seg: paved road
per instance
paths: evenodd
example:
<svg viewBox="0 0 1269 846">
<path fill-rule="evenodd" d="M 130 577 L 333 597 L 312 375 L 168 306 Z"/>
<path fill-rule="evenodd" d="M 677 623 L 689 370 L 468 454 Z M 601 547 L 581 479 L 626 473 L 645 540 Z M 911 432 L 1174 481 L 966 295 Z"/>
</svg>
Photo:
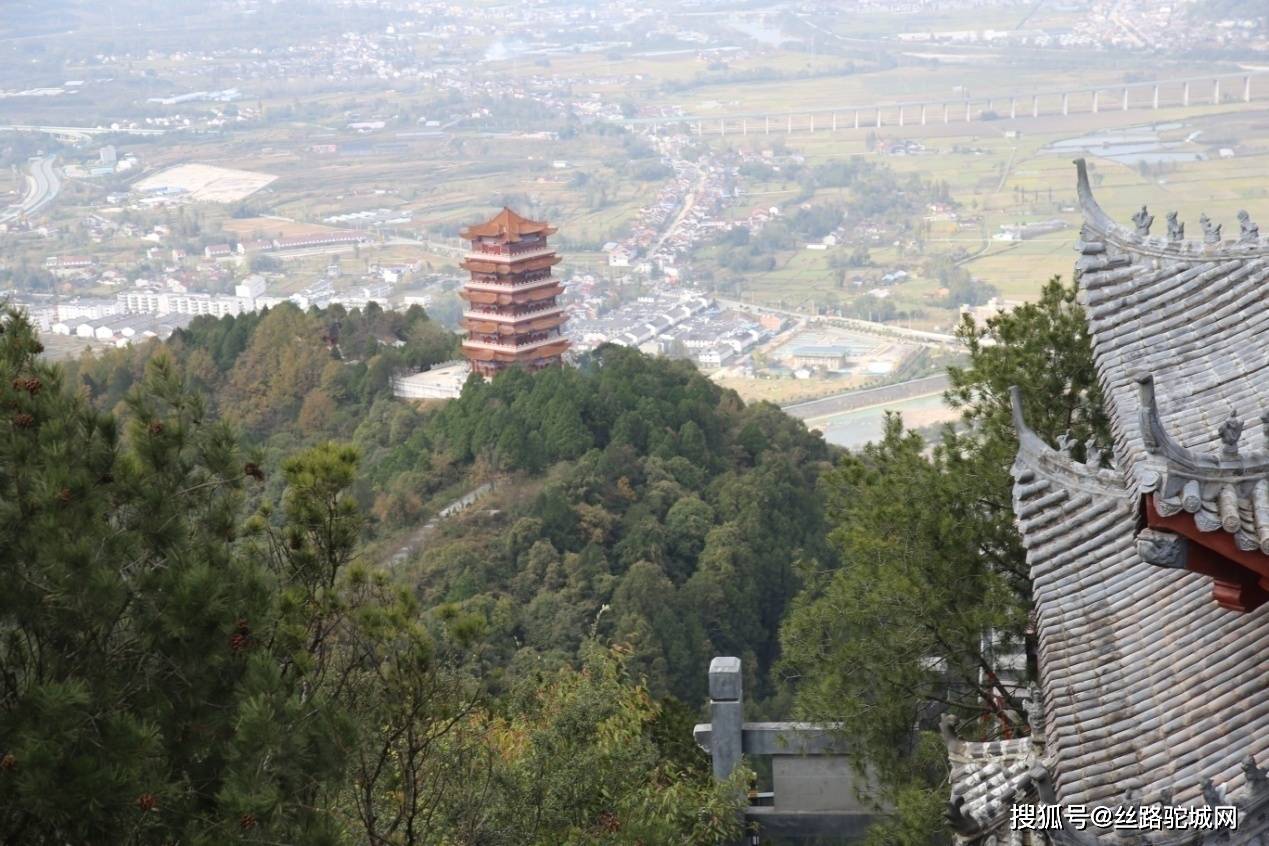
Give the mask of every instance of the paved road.
<svg viewBox="0 0 1269 846">
<path fill-rule="evenodd" d="M 655 245 L 647 254 L 651 255 L 658 253 L 695 205 L 698 193 L 703 189 L 707 175 L 705 169 L 701 168 L 700 175 L 685 197 L 683 203 L 678 212 L 663 231 Z"/>
<path fill-rule="evenodd" d="M 117 129 L 106 127 L 43 126 L 33 125 L 0 125 L 0 131 L 29 132 L 35 132 L 55 135 L 88 137 L 95 135 L 124 134 L 148 136 L 157 136 L 165 134 L 167 130 L 159 129 L 125 128 Z"/>
<path fill-rule="evenodd" d="M 0 211 L 0 224 L 23 216 L 29 216 L 37 212 L 53 200 L 59 192 L 62 184 L 54 166 L 54 157 L 32 159 L 27 178 L 27 193 L 18 204 Z"/>
<path fill-rule="evenodd" d="M 798 319 L 823 322 L 841 326 L 848 329 L 900 338 L 922 345 L 958 348 L 963 346 L 956 336 L 906 328 L 898 326 L 859 319 L 822 315 L 817 315 L 734 300 L 715 298 L 717 303 L 728 308 L 756 313 L 771 313 Z"/>
</svg>

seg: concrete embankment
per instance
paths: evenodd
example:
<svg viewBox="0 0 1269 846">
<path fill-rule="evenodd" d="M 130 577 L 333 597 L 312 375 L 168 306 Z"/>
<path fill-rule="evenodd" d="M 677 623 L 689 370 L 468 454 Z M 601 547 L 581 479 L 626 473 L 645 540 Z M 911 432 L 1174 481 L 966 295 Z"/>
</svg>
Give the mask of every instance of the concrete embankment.
<svg viewBox="0 0 1269 846">
<path fill-rule="evenodd" d="M 946 374 L 937 374 L 894 384 L 847 392 L 828 397 L 786 405 L 782 407 L 785 412 L 804 421 L 812 420 L 870 407 L 890 404 L 942 392 L 950 385 Z"/>
</svg>

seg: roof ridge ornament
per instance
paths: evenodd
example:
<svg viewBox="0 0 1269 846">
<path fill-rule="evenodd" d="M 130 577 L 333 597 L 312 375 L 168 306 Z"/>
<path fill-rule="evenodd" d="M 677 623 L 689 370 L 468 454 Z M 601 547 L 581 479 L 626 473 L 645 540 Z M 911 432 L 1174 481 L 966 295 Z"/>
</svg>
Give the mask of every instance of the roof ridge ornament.
<svg viewBox="0 0 1269 846">
<path fill-rule="evenodd" d="M 1181 445 L 1164 429 L 1158 409 L 1153 375 L 1138 375 L 1139 426 L 1145 448 L 1149 453 L 1165 458 L 1175 470 L 1191 478 L 1213 481 L 1220 479 L 1252 480 L 1256 477 L 1269 475 L 1269 452 L 1264 451 L 1240 453 L 1238 446 L 1245 425 L 1234 409 L 1216 431 L 1223 445 L 1221 450 L 1201 453 Z M 1261 416 L 1262 424 L 1269 426 L 1269 411 Z"/>
<path fill-rule="evenodd" d="M 1136 228 L 1136 234 L 1141 237 L 1148 237 L 1154 218 L 1148 211 L 1147 207 L 1144 203 L 1138 212 L 1133 214 L 1132 219 Z"/>
<path fill-rule="evenodd" d="M 1014 385 L 1009 388 L 1012 423 L 1019 442 L 1019 456 L 1028 456 L 1040 465 L 1031 468 L 1058 481 L 1064 485 L 1075 485 L 1087 490 L 1083 485 L 1094 484 L 1098 493 L 1111 493 L 1102 489 L 1107 483 L 1107 474 L 1116 470 L 1114 457 L 1096 443 L 1096 437 L 1092 436 L 1084 442 L 1085 460 L 1082 465 L 1072 457 L 1072 451 L 1080 443 L 1071 432 L 1064 432 L 1056 437 L 1058 447 L 1051 446 L 1025 422 L 1023 411 L 1023 401 L 1021 387 Z"/>
<path fill-rule="evenodd" d="M 1258 225 L 1251 220 L 1249 213 L 1245 210 L 1241 210 L 1236 214 L 1240 225 L 1240 232 L 1239 243 L 1258 243 L 1260 238 Z"/>
<path fill-rule="evenodd" d="M 1201 213 L 1199 220 L 1199 224 L 1203 231 L 1205 244 L 1212 245 L 1221 243 L 1222 237 L 1221 232 L 1222 224 L 1213 223 L 1206 213 Z"/>
<path fill-rule="evenodd" d="M 1269 790 L 1269 774 L 1257 765 L 1254 755 L 1249 754 L 1241 761 L 1245 779 L 1253 795 L 1259 794 Z"/>
<path fill-rule="evenodd" d="M 1093 195 L 1089 177 L 1087 161 L 1082 157 L 1074 160 L 1077 170 L 1077 193 L 1079 202 L 1085 221 L 1097 229 L 1105 233 L 1116 231 L 1119 227 L 1100 206 Z"/>
<path fill-rule="evenodd" d="M 1229 415 L 1223 423 L 1218 427 L 1218 434 L 1223 444 L 1223 455 L 1235 459 L 1238 455 L 1238 448 L 1244 426 L 1235 409 L 1231 407 Z"/>
<path fill-rule="evenodd" d="M 1102 467 L 1103 459 L 1103 450 L 1096 444 L 1096 436 L 1094 435 L 1088 438 L 1085 443 L 1085 465 L 1089 468 L 1095 471 Z"/>
<path fill-rule="evenodd" d="M 1178 242 L 1184 240 L 1185 223 L 1179 222 L 1177 217 L 1178 213 L 1175 211 L 1169 211 L 1166 216 L 1168 242 Z"/>
<path fill-rule="evenodd" d="M 1201 787 L 1204 799 L 1208 805 L 1213 806 L 1225 805 L 1225 798 L 1224 791 L 1216 785 L 1210 776 L 1203 779 L 1201 783 Z"/>
</svg>

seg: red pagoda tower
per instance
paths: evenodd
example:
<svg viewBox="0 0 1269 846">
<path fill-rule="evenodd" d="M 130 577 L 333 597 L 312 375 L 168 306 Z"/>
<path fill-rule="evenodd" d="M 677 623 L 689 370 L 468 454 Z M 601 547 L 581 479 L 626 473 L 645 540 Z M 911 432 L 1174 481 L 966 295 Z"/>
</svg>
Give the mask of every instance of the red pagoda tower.
<svg viewBox="0 0 1269 846">
<path fill-rule="evenodd" d="M 468 334 L 461 347 L 473 371 L 487 377 L 515 364 L 534 370 L 558 363 L 570 343 L 560 333 L 567 316 L 556 298 L 564 291 L 550 269 L 561 260 L 546 241 L 556 230 L 547 223 L 528 220 L 506 207 L 489 221 L 463 229 L 460 236 L 471 242 L 471 250 L 461 265 L 472 277 L 459 294 L 468 304 L 461 323 Z"/>
</svg>

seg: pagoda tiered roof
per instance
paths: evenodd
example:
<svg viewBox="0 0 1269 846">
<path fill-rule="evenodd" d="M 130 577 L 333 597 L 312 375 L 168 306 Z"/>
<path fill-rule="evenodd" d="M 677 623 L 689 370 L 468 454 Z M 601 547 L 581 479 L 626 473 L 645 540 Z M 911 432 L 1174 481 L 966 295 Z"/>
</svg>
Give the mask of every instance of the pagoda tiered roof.
<svg viewBox="0 0 1269 846">
<path fill-rule="evenodd" d="M 484 223 L 472 225 L 461 230 L 460 235 L 463 239 L 472 240 L 483 238 L 490 238 L 504 240 L 509 243 L 518 241 L 523 237 L 529 235 L 548 236 L 557 232 L 556 228 L 544 222 L 530 220 L 520 215 L 508 207 L 504 207 L 499 213 Z"/>
<path fill-rule="evenodd" d="M 1076 462 L 1068 449 L 1050 446 L 1026 426 L 1017 394 L 1013 405 L 1020 446 L 1014 469 L 1014 509 L 1032 577 L 1044 735 L 1007 749 L 949 739 L 954 781 L 949 816 L 961 842 L 1059 844 L 1251 844 L 1269 840 L 1269 781 L 1257 763 L 1269 764 L 1269 608 L 1263 608 L 1269 485 L 1269 424 L 1269 246 L 1244 214 L 1238 239 L 1226 241 L 1207 219 L 1202 242 L 1186 240 L 1174 219 L 1165 236 L 1150 235 L 1151 217 L 1143 208 L 1130 228 L 1116 224 L 1095 201 L 1082 160 L 1076 169 L 1082 214 L 1077 276 L 1114 441 L 1112 467 Z M 1236 830 L 1133 832 L 1129 841 L 1110 829 L 1011 832 L 1008 806 L 1041 801 L 1092 805 L 1238 806 Z"/>
<path fill-rule="evenodd" d="M 485 257 L 478 254 L 470 255 L 459 264 L 462 268 L 474 273 L 491 274 L 503 277 L 512 277 L 523 273 L 550 269 L 562 260 L 548 250 L 523 259 L 513 259 L 509 260 Z M 507 284 L 512 280 L 508 279 Z"/>
</svg>

